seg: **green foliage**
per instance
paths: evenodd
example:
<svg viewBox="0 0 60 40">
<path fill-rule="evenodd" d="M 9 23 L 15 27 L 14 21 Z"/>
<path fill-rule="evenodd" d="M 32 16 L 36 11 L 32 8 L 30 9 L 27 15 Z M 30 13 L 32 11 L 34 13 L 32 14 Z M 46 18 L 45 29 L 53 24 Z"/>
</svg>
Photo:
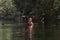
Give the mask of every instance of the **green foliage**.
<svg viewBox="0 0 60 40">
<path fill-rule="evenodd" d="M 12 0 L 0 0 L 0 12 L 3 13 L 7 13 L 8 11 L 9 10 L 14 7 L 16 6 L 14 5 Z"/>
<path fill-rule="evenodd" d="M 55 2 L 55 9 L 59 8 L 60 6 L 60 1 L 58 0 L 59 1 Z"/>
</svg>

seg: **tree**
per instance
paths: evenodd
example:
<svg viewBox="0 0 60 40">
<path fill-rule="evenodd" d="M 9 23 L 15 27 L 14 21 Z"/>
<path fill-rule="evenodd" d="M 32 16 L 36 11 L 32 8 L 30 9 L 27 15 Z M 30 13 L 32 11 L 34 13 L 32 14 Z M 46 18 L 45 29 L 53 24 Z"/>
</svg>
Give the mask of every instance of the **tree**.
<svg viewBox="0 0 60 40">
<path fill-rule="evenodd" d="M 11 9 L 16 6 L 14 5 L 12 0 L 0 0 L 0 10 L 2 13 L 3 14 L 7 14 L 9 10 L 10 12 L 11 10 L 9 9 Z"/>
</svg>

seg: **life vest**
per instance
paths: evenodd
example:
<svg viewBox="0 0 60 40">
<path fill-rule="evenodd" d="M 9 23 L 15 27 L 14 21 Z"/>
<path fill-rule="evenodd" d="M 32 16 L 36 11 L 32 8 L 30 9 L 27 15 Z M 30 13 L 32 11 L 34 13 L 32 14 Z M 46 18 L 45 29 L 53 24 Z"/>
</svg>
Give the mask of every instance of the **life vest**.
<svg viewBox="0 0 60 40">
<path fill-rule="evenodd" d="M 32 26 L 32 22 L 28 22 L 28 26 Z"/>
</svg>

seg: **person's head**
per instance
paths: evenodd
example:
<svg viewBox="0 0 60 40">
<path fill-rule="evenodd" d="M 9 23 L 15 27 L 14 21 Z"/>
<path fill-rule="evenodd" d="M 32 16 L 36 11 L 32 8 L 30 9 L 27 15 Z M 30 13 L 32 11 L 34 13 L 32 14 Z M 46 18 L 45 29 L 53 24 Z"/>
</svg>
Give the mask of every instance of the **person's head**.
<svg viewBox="0 0 60 40">
<path fill-rule="evenodd" d="M 29 16 L 28 21 L 32 21 L 32 18 L 30 17 Z"/>
</svg>

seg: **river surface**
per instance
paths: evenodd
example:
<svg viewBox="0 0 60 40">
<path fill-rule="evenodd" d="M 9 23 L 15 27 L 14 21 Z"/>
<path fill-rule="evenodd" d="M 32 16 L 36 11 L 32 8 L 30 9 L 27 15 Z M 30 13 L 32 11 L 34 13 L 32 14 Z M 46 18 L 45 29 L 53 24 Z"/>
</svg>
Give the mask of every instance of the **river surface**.
<svg viewBox="0 0 60 40">
<path fill-rule="evenodd" d="M 2 25 L 2 21 L 0 21 L 0 40 L 29 40 L 29 36 L 26 35 L 30 33 L 27 32 L 30 30 L 26 29 L 25 31 L 25 27 L 17 27 L 16 24 L 8 24 Z M 48 28 L 46 29 L 42 26 L 44 25 L 40 25 L 34 28 L 33 29 L 32 36 L 32 40 L 60 40 L 60 22 L 57 27 L 55 24 L 48 25 Z M 22 24 L 24 24 L 23 22 Z M 13 25 L 13 26 L 12 27 L 12 25 Z"/>
</svg>

